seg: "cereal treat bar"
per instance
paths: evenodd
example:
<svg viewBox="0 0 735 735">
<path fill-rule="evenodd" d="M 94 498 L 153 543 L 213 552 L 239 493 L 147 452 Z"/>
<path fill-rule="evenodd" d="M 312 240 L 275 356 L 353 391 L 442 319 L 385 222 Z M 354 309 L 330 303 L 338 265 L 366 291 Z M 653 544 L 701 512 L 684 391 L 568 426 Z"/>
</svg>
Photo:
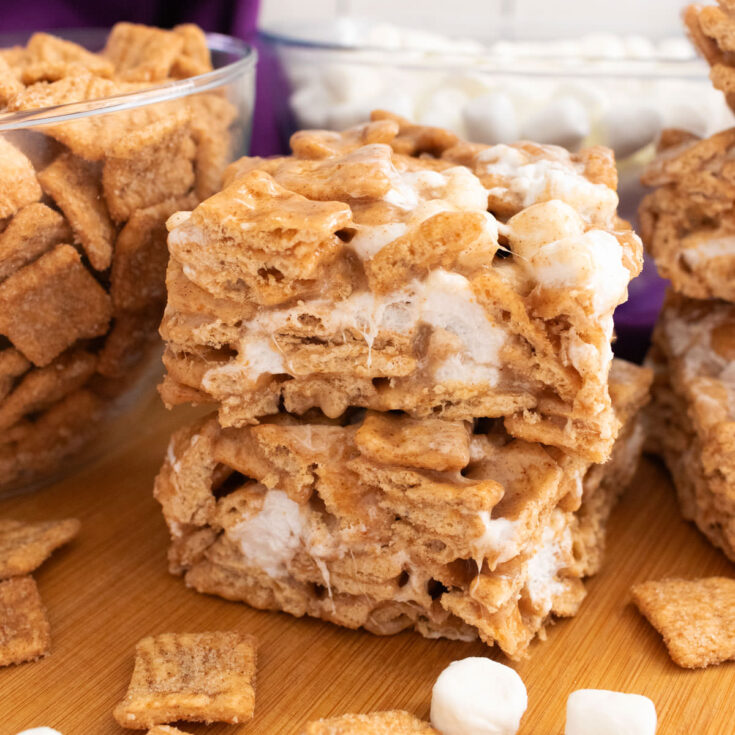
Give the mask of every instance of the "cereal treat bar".
<svg viewBox="0 0 735 735">
<path fill-rule="evenodd" d="M 652 402 L 647 412 L 649 448 L 663 457 L 671 472 L 684 517 L 695 522 L 701 531 L 731 559 L 735 562 L 735 305 L 720 301 L 695 301 L 670 292 L 654 334 L 654 344 L 649 360 L 655 371 Z"/>
<path fill-rule="evenodd" d="M 515 658 L 522 656 L 535 635 L 541 636 L 552 615 L 573 616 L 585 594 L 581 578 L 599 569 L 606 520 L 616 496 L 630 480 L 644 439 L 636 421 L 637 409 L 647 400 L 649 370 L 616 361 L 609 380 L 617 419 L 624 425 L 608 463 L 601 466 L 551 447 L 511 437 L 500 420 L 471 421 L 438 417 L 415 418 L 405 413 L 354 409 L 335 419 L 313 410 L 301 418 L 285 413 L 264 417 L 260 424 L 221 428 L 215 414 L 175 433 L 154 488 L 172 536 L 169 558 L 171 572 L 185 575 L 187 586 L 264 609 L 280 609 L 296 616 L 311 615 L 351 628 L 363 627 L 376 634 L 392 634 L 411 627 L 426 636 L 470 640 L 478 637 Z"/>
<path fill-rule="evenodd" d="M 596 148 L 572 156 L 560 148 L 526 143 L 488 147 L 462 143 L 446 131 L 413 125 L 380 113 L 371 122 L 339 134 L 320 130 L 294 134 L 291 156 L 273 159 L 243 158 L 228 169 L 226 188 L 188 213 L 178 213 L 169 220 L 168 304 L 163 323 L 168 374 L 160 392 L 167 404 L 216 401 L 222 426 L 242 427 L 280 409 L 299 414 L 316 407 L 332 418 L 354 405 L 379 411 L 400 410 L 420 419 L 431 417 L 462 421 L 478 416 L 505 417 L 506 428 L 516 437 L 562 447 L 598 462 L 608 457 L 618 429 L 607 390 L 614 307 L 627 298 L 627 283 L 641 268 L 641 241 L 617 215 L 616 174 L 611 152 Z"/>
<path fill-rule="evenodd" d="M 716 298 L 735 302 L 735 169 L 731 161 L 735 148 L 735 129 L 729 129 L 703 140 L 679 131 L 664 131 L 657 156 L 642 177 L 645 184 L 657 188 L 643 199 L 639 212 L 643 242 L 654 258 L 660 274 L 671 281 L 675 290 L 689 297 L 703 299 Z"/>
<path fill-rule="evenodd" d="M 714 87 L 724 93 L 729 106 L 735 110 L 735 63 L 732 52 L 735 51 L 735 2 L 731 0 L 717 0 L 717 5 L 708 5 L 692 4 L 685 9 L 683 17 L 686 28 L 693 43 L 711 67 L 710 78 Z"/>
<path fill-rule="evenodd" d="M 174 212 L 195 207 L 199 201 L 220 189 L 224 170 L 233 156 L 231 127 L 237 111 L 221 91 L 210 91 L 191 97 L 0 134 L 0 490 L 39 481 L 84 447 L 98 432 L 98 424 L 132 402 L 130 388 L 141 382 L 160 342 L 157 331 L 165 304 L 165 276 L 168 257 L 165 222 Z M 120 22 L 111 30 L 105 49 L 98 54 L 46 33 L 33 34 L 26 46 L 0 50 L 0 112 L 27 112 L 38 108 L 111 97 L 213 70 L 205 36 L 195 25 L 179 26 L 170 31 Z"/>
</svg>

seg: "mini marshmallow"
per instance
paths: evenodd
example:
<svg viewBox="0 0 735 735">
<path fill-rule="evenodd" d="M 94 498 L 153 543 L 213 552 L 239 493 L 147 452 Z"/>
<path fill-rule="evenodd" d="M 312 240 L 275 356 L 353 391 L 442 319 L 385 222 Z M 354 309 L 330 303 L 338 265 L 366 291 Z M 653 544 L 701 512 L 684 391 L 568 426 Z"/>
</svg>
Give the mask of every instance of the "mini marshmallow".
<svg viewBox="0 0 735 735">
<path fill-rule="evenodd" d="M 49 727 L 42 726 L 25 730 L 16 735 L 61 735 L 61 733 L 56 730 Z"/>
<path fill-rule="evenodd" d="M 645 105 L 614 105 L 604 112 L 600 120 L 603 131 L 603 143 L 614 150 L 617 158 L 623 158 L 631 155 L 650 143 L 656 138 L 662 126 L 662 115 L 655 109 Z"/>
<path fill-rule="evenodd" d="M 591 129 L 589 115 L 583 104 L 576 98 L 569 96 L 564 96 L 556 98 L 527 119 L 522 126 L 521 133 L 523 138 L 541 143 L 558 145 L 574 150 L 589 134 Z"/>
<path fill-rule="evenodd" d="M 439 676 L 433 688 L 431 707 L 431 723 L 443 735 L 515 735 L 527 706 L 527 693 L 523 681 L 514 669 L 487 658 L 471 657 L 451 663 Z"/>
<path fill-rule="evenodd" d="M 320 129 L 326 127 L 328 114 L 331 105 L 328 93 L 320 83 L 315 83 L 297 89 L 290 97 L 290 106 L 299 127 L 303 128 Z"/>
<path fill-rule="evenodd" d="M 500 92 L 495 92 L 477 97 L 466 104 L 462 112 L 463 119 L 468 138 L 476 142 L 488 144 L 511 143 L 519 139 L 519 126 L 515 107 L 511 99 L 507 94 Z"/>
<path fill-rule="evenodd" d="M 564 238 L 582 235 L 584 231 L 584 223 L 575 209 L 568 204 L 560 200 L 551 200 L 534 204 L 522 210 L 508 220 L 506 227 L 507 236 L 513 253 L 524 258 L 530 258 L 538 249 L 547 244 Z"/>
<path fill-rule="evenodd" d="M 353 64 L 329 64 L 322 71 L 322 81 L 333 102 L 340 104 L 344 103 L 353 104 L 361 101 L 367 97 L 373 97 L 382 93 L 384 89 L 384 75 L 367 65 Z"/>
<path fill-rule="evenodd" d="M 605 690 L 584 689 L 573 692 L 568 698 L 565 735 L 654 735 L 657 727 L 657 717 L 654 703 L 645 696 Z"/>
</svg>

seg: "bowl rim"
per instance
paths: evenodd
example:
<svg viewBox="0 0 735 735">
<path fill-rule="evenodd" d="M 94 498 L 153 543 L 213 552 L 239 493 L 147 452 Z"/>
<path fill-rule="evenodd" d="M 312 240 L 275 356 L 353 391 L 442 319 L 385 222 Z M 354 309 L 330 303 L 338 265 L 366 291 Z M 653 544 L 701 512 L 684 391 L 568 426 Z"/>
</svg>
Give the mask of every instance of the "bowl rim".
<svg viewBox="0 0 735 735">
<path fill-rule="evenodd" d="M 238 38 L 220 33 L 206 32 L 207 49 L 239 56 L 236 60 L 214 70 L 188 78 L 151 86 L 145 89 L 81 102 L 74 102 L 22 111 L 0 112 L 0 131 L 34 128 L 51 124 L 57 125 L 78 119 L 113 113 L 173 100 L 218 88 L 254 70 L 259 55 L 254 46 Z M 63 38 L 68 38 L 99 35 L 106 38 L 110 30 L 105 28 L 75 28 L 71 29 L 54 29 L 50 32 Z M 30 36 L 32 32 L 0 33 L 0 47 L 4 47 L 6 39 Z"/>
<path fill-rule="evenodd" d="M 453 70 L 469 62 L 472 69 L 479 71 L 501 71 L 510 75 L 567 76 L 608 76 L 616 74 L 622 76 L 699 78 L 708 76 L 708 67 L 692 47 L 692 55 L 688 58 L 669 57 L 633 58 L 622 60 L 629 68 L 615 72 L 615 66 L 620 64 L 621 59 L 598 56 L 580 57 L 538 53 L 526 54 L 512 59 L 512 63 L 536 63 L 539 69 L 513 71 L 503 54 L 493 54 L 489 45 L 481 55 L 476 51 L 457 49 L 434 52 L 421 49 L 382 47 L 374 44 L 315 40 L 299 29 L 321 27 L 312 17 L 274 20 L 258 28 L 258 36 L 271 46 L 303 50 L 331 52 L 343 54 L 353 63 L 368 65 L 380 63 L 396 64 L 409 69 L 421 69 L 450 62 Z M 376 24 L 376 20 L 359 16 L 343 15 L 322 19 L 330 24 L 347 19 L 360 24 Z M 580 60 L 593 63 L 596 68 L 585 69 L 578 66 L 551 70 L 544 69 L 545 62 L 578 65 Z M 538 39 L 519 36 L 507 37 L 500 35 L 492 42 L 507 40 L 512 42 Z M 365 52 L 382 55 L 382 59 L 366 59 L 359 56 Z"/>
</svg>

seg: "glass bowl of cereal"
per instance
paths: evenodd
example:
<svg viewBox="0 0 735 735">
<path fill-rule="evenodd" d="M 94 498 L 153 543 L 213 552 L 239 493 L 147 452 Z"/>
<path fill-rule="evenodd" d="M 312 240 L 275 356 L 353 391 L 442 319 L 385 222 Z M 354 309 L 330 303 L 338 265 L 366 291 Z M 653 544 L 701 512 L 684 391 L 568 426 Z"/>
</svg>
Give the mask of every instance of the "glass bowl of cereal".
<svg viewBox="0 0 735 735">
<path fill-rule="evenodd" d="M 0 423 L 0 495 L 35 487 L 118 445 L 152 401 L 161 366 L 158 327 L 165 303 L 166 219 L 176 211 L 190 209 L 219 189 L 224 168 L 248 149 L 253 108 L 256 52 L 238 39 L 203 32 L 194 25 L 181 25 L 169 31 L 121 22 L 109 30 L 81 30 L 0 37 Z"/>
</svg>

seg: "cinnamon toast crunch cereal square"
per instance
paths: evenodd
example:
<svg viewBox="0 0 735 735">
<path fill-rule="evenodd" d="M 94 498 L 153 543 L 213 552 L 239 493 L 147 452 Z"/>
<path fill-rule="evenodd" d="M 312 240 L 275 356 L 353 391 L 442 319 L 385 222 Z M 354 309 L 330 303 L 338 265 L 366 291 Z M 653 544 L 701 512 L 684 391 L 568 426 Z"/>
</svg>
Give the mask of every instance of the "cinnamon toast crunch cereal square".
<svg viewBox="0 0 735 735">
<path fill-rule="evenodd" d="M 43 605 L 35 581 L 29 576 L 11 578 L 0 583 L 0 667 L 35 660 L 46 655 L 50 648 L 50 628 Z"/>
<path fill-rule="evenodd" d="M 672 660 L 683 668 L 700 668 L 735 659 L 735 579 L 719 577 L 688 580 L 674 578 L 648 581 L 634 586 L 631 590 L 634 602 L 640 611 L 662 636 Z"/>
<path fill-rule="evenodd" d="M 51 554 L 56 549 L 67 543 L 77 535 L 80 525 L 79 520 L 71 519 L 33 523 L 26 523 L 10 519 L 0 519 L 0 578 L 12 577 L 29 574 L 41 565 Z"/>
<path fill-rule="evenodd" d="M 115 232 L 101 191 L 99 170 L 97 166 L 67 152 L 61 155 L 49 166 L 38 175 L 44 192 L 51 196 L 67 217 L 77 239 L 81 243 L 90 262 L 97 271 L 104 271 L 110 266 Z"/>
<path fill-rule="evenodd" d="M 114 710 L 115 719 L 125 728 L 142 729 L 179 720 L 199 722 L 225 722 L 234 724 L 247 721 L 253 717 L 255 697 L 256 640 L 253 636 L 232 632 L 209 632 L 185 634 L 166 633 L 142 639 L 137 646 L 135 666 L 129 689 L 124 699 Z"/>
<path fill-rule="evenodd" d="M 0 284 L 0 333 L 8 337 L 15 347 L 37 366 L 45 366 L 79 339 L 92 338 L 105 333 L 111 316 L 111 306 L 109 296 L 82 264 L 78 253 L 71 245 L 59 245 L 33 263 L 22 268 Z"/>
<path fill-rule="evenodd" d="M 62 215 L 41 202 L 34 202 L 18 211 L 0 236 L 0 281 L 2 281 L 21 267 L 31 262 L 57 244 L 72 241 L 72 231 Z"/>
<path fill-rule="evenodd" d="M 188 111 L 182 108 L 126 135 L 114 144 L 104 164 L 102 178 L 104 193 L 112 216 L 117 222 L 127 220 L 137 209 L 149 207 L 171 198 L 186 194 L 194 183 L 193 159 L 195 154 L 195 146 L 190 135 Z"/>
</svg>

